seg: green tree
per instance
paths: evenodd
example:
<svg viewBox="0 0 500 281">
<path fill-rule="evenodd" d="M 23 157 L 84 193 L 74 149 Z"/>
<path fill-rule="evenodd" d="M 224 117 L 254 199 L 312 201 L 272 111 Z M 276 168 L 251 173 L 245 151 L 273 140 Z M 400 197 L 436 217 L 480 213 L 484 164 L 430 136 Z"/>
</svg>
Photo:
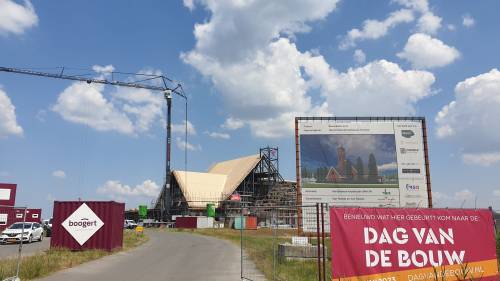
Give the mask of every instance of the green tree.
<svg viewBox="0 0 500 281">
<path fill-rule="evenodd" d="M 306 167 L 302 167 L 301 172 L 301 177 L 304 178 L 309 178 L 309 174 L 307 169 Z"/>
<path fill-rule="evenodd" d="M 361 157 L 358 157 L 356 161 L 356 163 L 355 167 L 358 173 L 358 180 L 363 180 L 364 176 L 364 165 L 362 161 Z"/>
<path fill-rule="evenodd" d="M 368 177 L 370 182 L 374 182 L 377 181 L 378 175 L 378 169 L 376 159 L 375 157 L 371 152 L 369 156 L 368 167 Z"/>
<path fill-rule="evenodd" d="M 345 174 L 346 178 L 348 181 L 352 181 L 353 179 L 353 168 L 352 164 L 350 160 L 346 160 L 345 170 Z"/>
<path fill-rule="evenodd" d="M 320 167 L 322 168 L 317 168 L 316 172 L 316 176 L 317 182 L 324 182 L 326 181 L 326 177 L 329 169 L 326 167 Z"/>
</svg>

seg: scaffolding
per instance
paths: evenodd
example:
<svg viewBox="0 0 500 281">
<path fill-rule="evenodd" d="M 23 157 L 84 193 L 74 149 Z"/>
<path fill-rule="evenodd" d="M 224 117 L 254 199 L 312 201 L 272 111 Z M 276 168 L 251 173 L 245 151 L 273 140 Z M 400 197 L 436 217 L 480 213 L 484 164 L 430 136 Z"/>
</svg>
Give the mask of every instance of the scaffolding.
<svg viewBox="0 0 500 281">
<path fill-rule="evenodd" d="M 227 216 L 232 214 L 234 209 L 246 209 L 257 206 L 261 202 L 265 202 L 270 194 L 277 194 L 272 192 L 276 187 L 284 184 L 285 182 L 279 171 L 279 151 L 277 147 L 271 147 L 267 146 L 259 150 L 259 161 L 255 167 L 248 173 L 232 194 L 227 194 L 215 196 L 209 200 L 200 197 L 198 202 L 209 203 L 217 203 L 217 213 L 221 216 Z M 171 194 L 172 202 L 170 215 L 205 215 L 205 210 L 196 209 L 190 208 L 186 199 L 174 177 L 171 177 Z M 162 199 L 158 197 L 157 204 L 161 204 Z M 237 196 L 238 200 L 231 200 L 232 196 Z"/>
</svg>

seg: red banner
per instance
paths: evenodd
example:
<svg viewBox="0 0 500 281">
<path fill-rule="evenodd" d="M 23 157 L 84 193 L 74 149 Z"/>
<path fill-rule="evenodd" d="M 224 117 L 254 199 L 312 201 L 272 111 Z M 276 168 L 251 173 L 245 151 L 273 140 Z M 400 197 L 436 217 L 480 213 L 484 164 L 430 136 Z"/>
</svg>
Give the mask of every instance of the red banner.
<svg viewBox="0 0 500 281">
<path fill-rule="evenodd" d="M 493 218 L 490 210 L 408 209 L 384 208 L 330 208 L 333 280 L 348 281 L 436 281 L 469 280 L 496 281 L 500 280 L 496 255 L 496 247 Z"/>
</svg>

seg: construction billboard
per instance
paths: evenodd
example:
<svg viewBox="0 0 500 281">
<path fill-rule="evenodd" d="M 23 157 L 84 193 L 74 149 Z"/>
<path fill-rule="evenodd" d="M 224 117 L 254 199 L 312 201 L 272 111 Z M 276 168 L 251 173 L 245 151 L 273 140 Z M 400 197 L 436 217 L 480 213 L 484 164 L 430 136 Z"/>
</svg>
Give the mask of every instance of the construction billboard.
<svg viewBox="0 0 500 281">
<path fill-rule="evenodd" d="M 492 212 L 486 209 L 426 209 L 404 208 L 354 208 L 330 208 L 331 225 L 332 271 L 332 280 L 345 281 L 369 281 L 373 280 L 402 281 L 445 281 L 466 280 L 499 281 L 498 268 L 495 246 L 495 233 Z"/>
<path fill-rule="evenodd" d="M 427 148 L 425 118 L 404 118 L 320 117 L 297 117 L 296 121 L 297 183 L 299 205 L 309 205 L 317 203 L 326 203 L 332 206 L 386 207 L 399 207 L 422 208 L 432 207 L 432 203 Z M 304 213 L 302 219 L 312 215 Z"/>
</svg>

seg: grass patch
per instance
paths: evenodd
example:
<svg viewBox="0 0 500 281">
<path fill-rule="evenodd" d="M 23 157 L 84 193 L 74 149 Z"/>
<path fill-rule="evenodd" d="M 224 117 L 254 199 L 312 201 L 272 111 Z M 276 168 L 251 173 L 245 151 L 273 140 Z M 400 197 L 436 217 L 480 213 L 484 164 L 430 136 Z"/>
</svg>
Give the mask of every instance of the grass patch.
<svg viewBox="0 0 500 281">
<path fill-rule="evenodd" d="M 278 230 L 276 237 L 274 239 L 272 230 L 268 229 L 260 229 L 258 230 L 248 230 L 244 231 L 243 248 L 247 256 L 249 256 L 259 270 L 265 275 L 268 280 L 273 280 L 273 264 L 276 263 L 276 280 L 300 281 L 317 280 L 317 260 L 305 261 L 295 261 L 277 260 L 278 243 L 291 242 L 291 236 L 296 235 L 296 231 L 284 230 Z M 169 231 L 185 232 L 210 236 L 231 241 L 239 246 L 240 244 L 240 230 L 226 229 L 170 229 Z M 330 275 L 330 261 L 326 261 L 327 273 L 327 279 Z M 273 253 L 275 253 L 276 260 L 273 260 Z M 324 242 L 329 246 L 329 240 Z M 314 239 L 311 243 L 316 244 Z M 273 250 L 273 238 L 274 242 L 274 252 Z"/>
<path fill-rule="evenodd" d="M 499 266 L 500 268 L 500 231 L 498 231 L 497 234 L 496 239 L 497 237 L 496 246 L 497 254 L 497 258 Z"/>
<path fill-rule="evenodd" d="M 30 280 L 43 277 L 60 270 L 73 267 L 89 261 L 97 259 L 117 252 L 133 248 L 146 242 L 149 238 L 145 235 L 136 235 L 134 231 L 124 231 L 124 241 L 122 249 L 111 252 L 100 250 L 72 251 L 65 249 L 51 249 L 39 254 L 22 258 L 20 269 L 20 276 L 21 280 Z M 14 276 L 16 271 L 17 259 L 15 258 L 6 259 L 0 261 L 0 280 Z"/>
</svg>

